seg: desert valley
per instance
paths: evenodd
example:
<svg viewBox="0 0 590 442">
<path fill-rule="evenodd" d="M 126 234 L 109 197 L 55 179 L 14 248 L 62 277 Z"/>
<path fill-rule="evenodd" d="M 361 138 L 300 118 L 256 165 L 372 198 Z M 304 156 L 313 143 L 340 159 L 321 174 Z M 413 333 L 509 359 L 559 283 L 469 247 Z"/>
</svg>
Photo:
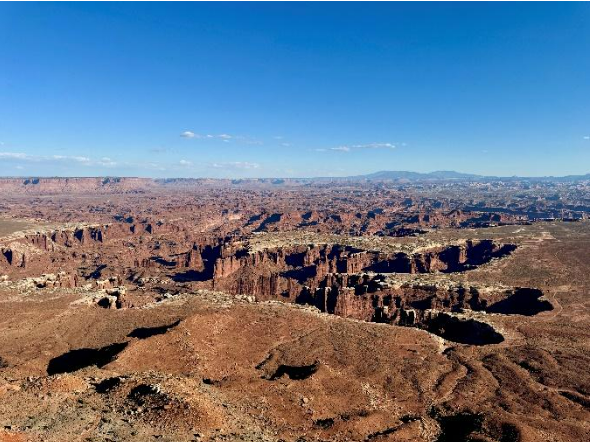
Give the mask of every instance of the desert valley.
<svg viewBox="0 0 590 442">
<path fill-rule="evenodd" d="M 590 436 L 590 221 L 589 179 L 490 179 L 385 176 L 347 179 L 158 180 L 135 178 L 5 178 L 0 183 L 0 441 L 128 440 L 201 441 L 488 441 L 583 441 Z"/>
</svg>

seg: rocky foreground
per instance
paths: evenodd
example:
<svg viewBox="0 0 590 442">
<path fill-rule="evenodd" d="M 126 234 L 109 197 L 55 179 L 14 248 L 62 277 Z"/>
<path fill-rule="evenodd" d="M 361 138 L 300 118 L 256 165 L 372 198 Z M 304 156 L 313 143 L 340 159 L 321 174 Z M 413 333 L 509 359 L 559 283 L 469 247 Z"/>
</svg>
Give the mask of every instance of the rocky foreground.
<svg viewBox="0 0 590 442">
<path fill-rule="evenodd" d="M 590 227 L 579 189 L 541 186 L 533 192 L 514 183 L 493 198 L 465 183 L 462 193 L 452 186 L 445 195 L 429 193 L 428 184 L 284 184 L 262 184 L 124 181 L 112 179 L 7 182 L 0 207 L 0 441 L 228 440 L 269 441 L 580 441 L 590 437 L 590 275 Z M 42 190 L 22 192 L 21 187 L 42 185 Z"/>
</svg>

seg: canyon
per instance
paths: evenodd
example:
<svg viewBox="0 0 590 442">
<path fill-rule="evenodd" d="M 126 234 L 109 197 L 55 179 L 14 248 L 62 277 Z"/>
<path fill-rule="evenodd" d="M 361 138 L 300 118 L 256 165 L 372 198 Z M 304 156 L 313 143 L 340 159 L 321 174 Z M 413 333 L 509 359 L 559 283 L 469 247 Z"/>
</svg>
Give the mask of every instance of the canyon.
<svg viewBox="0 0 590 442">
<path fill-rule="evenodd" d="M 585 183 L 498 181 L 487 182 L 414 180 L 161 180 L 112 178 L 1 178 L 0 219 L 0 440 L 116 440 L 387 441 L 489 441 L 584 440 L 589 434 L 590 377 L 588 275 L 590 233 Z"/>
</svg>

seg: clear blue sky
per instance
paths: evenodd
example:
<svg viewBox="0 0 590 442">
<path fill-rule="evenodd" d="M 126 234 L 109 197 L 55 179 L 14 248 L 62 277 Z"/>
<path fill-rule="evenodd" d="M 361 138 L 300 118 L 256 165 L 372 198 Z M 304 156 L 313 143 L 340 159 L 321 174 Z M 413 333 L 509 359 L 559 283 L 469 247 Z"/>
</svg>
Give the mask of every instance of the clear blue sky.
<svg viewBox="0 0 590 442">
<path fill-rule="evenodd" d="M 353 175 L 383 170 L 433 171 L 446 170 L 499 175 L 556 175 L 590 173 L 590 4 L 586 3 L 396 3 L 248 4 L 158 3 L 0 3 L 0 175 L 95 175 L 248 177 Z"/>
</svg>

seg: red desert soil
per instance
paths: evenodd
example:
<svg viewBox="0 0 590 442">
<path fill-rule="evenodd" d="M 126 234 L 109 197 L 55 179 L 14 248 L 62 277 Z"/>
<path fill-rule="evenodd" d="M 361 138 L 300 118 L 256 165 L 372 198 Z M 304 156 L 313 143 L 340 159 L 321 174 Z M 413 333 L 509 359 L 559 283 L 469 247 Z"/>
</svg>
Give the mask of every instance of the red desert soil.
<svg viewBox="0 0 590 442">
<path fill-rule="evenodd" d="M 590 440 L 590 223 L 586 219 L 587 192 L 578 185 L 534 188 L 502 184 L 490 191 L 467 183 L 450 184 L 441 191 L 431 184 L 302 182 L 182 180 L 98 179 L 1 179 L 0 224 L 0 441 L 365 441 L 494 442 Z M 541 220 L 563 212 L 563 204 L 573 207 L 564 220 Z"/>
</svg>

